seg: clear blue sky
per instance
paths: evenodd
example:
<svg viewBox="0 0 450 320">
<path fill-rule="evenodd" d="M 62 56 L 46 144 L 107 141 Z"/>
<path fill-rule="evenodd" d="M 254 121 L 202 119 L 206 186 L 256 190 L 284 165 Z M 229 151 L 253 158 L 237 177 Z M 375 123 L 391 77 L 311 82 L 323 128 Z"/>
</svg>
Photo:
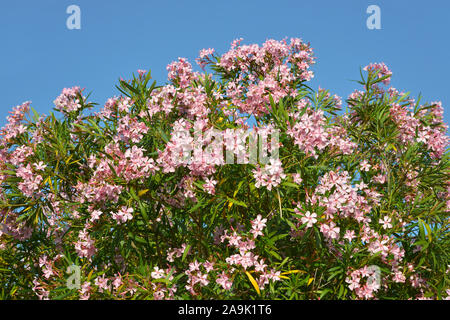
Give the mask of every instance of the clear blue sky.
<svg viewBox="0 0 450 320">
<path fill-rule="evenodd" d="M 417 1 L 407 0 L 344 0 L 340 1 L 328 0 L 257 1 L 243 0 L 210 1 L 78 0 L 1 1 L 0 8 L 0 125 L 4 125 L 9 109 L 29 99 L 34 109 L 48 114 L 53 106 L 52 102 L 64 87 L 81 86 L 93 92 L 90 100 L 103 104 L 107 98 L 119 94 L 114 86 L 119 77 L 127 78 L 138 69 L 151 69 L 153 78 L 160 83 L 166 81 L 166 65 L 178 57 L 187 57 L 193 65 L 200 49 L 212 47 L 219 53 L 225 52 L 233 39 L 243 37 L 245 43 L 262 43 L 269 38 L 299 37 L 311 43 L 318 61 L 314 68 L 316 76 L 312 84 L 315 89 L 320 85 L 345 98 L 359 85 L 350 81 L 359 79 L 359 67 L 372 62 L 385 62 L 393 72 L 392 85 L 400 90 L 410 91 L 415 97 L 421 92 L 425 101 L 441 100 L 444 106 L 446 123 L 450 118 L 449 54 L 450 0 Z M 66 8 L 73 3 L 81 8 L 81 30 L 69 30 L 66 26 Z M 370 30 L 366 28 L 367 8 L 371 3 L 381 7 L 381 30 Z"/>
</svg>

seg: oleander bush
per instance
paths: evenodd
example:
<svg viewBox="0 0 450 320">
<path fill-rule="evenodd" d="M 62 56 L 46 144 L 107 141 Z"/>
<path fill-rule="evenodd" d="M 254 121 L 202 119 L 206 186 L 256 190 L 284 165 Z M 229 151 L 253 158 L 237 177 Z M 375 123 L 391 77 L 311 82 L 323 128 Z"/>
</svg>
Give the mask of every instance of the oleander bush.
<svg viewBox="0 0 450 320">
<path fill-rule="evenodd" d="M 263 45 L 243 45 L 239 39 L 233 42 L 229 51 L 220 56 L 211 49 L 201 50 L 197 62 L 202 71 L 194 72 L 191 64 L 183 57 L 168 65 L 168 83 L 162 86 L 152 82 L 150 72 L 141 69 L 129 80 L 120 80 L 117 88 L 122 95 L 110 99 L 96 110 L 80 87 L 65 88 L 54 102 L 56 114 L 40 115 L 26 102 L 14 108 L 0 132 L 0 272 L 1 298 L 6 299 L 444 299 L 449 296 L 449 161 L 443 108 L 440 102 L 423 103 L 389 86 L 392 73 L 384 63 L 373 63 L 360 70 L 359 86 L 345 101 L 323 89 L 314 90 L 308 84 L 314 75 L 310 68 L 315 62 L 312 49 L 300 39 L 266 41 Z M 251 152 L 251 141 L 259 147 L 256 154 Z"/>
</svg>

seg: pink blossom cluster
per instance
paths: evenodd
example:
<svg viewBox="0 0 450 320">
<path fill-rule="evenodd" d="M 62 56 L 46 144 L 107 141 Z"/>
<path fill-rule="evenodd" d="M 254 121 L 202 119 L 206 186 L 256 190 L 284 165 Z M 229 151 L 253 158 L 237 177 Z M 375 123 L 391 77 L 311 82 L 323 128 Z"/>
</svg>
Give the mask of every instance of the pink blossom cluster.
<svg viewBox="0 0 450 320">
<path fill-rule="evenodd" d="M 131 181 L 136 179 L 140 179 L 148 177 L 160 169 L 159 168 L 154 160 L 144 155 L 145 149 L 135 145 L 131 148 L 127 149 L 123 155 L 121 153 L 117 164 L 109 164 L 114 168 L 115 172 L 118 176 L 123 177 L 127 181 Z"/>
<path fill-rule="evenodd" d="M 420 119 L 415 117 L 412 112 L 408 111 L 406 107 L 396 103 L 390 109 L 390 113 L 393 120 L 398 126 L 400 133 L 399 138 L 402 143 L 406 143 L 415 140 L 418 142 L 423 142 L 428 149 L 432 150 L 433 157 L 438 159 L 441 158 L 448 144 L 448 138 L 445 134 L 446 126 L 434 126 L 434 127 L 422 125 Z M 442 107 L 440 103 L 434 103 L 431 111 L 432 119 L 432 123 L 437 124 L 442 124 Z M 419 116 L 425 117 L 425 113 L 419 113 Z"/>
<path fill-rule="evenodd" d="M 368 299 L 373 298 L 375 293 L 380 289 L 380 284 L 376 280 L 376 270 L 364 266 L 363 268 L 352 271 L 349 275 L 345 280 L 349 285 L 349 289 L 355 292 L 358 298 L 363 299 Z M 361 282 L 364 278 L 366 279 L 365 283 Z"/>
<path fill-rule="evenodd" d="M 170 249 L 168 250 L 167 255 L 167 261 L 170 262 L 174 262 L 174 258 L 178 258 L 182 257 L 182 256 L 185 251 L 187 247 L 187 244 L 185 243 L 184 242 L 180 248 Z M 188 255 L 190 254 L 190 250 L 185 254 Z"/>
<path fill-rule="evenodd" d="M 166 115 L 170 113 L 174 107 L 174 105 L 172 102 L 175 97 L 177 93 L 180 89 L 175 87 L 169 84 L 153 91 L 152 92 L 150 97 L 147 101 L 147 113 L 150 118 L 157 113 L 161 111 Z"/>
<path fill-rule="evenodd" d="M 311 48 L 299 39 L 291 39 L 290 45 L 285 41 L 267 40 L 261 48 L 257 44 L 249 45 L 240 45 L 242 39 L 236 39 L 231 45 L 231 49 L 226 53 L 222 55 L 218 64 L 221 67 L 228 73 L 237 75 L 232 81 L 228 82 L 226 89 L 227 95 L 233 104 L 239 107 L 241 112 L 257 115 L 268 113 L 268 107 L 270 103 L 268 92 L 271 94 L 275 102 L 286 96 L 295 96 L 296 90 L 292 84 L 296 80 L 308 81 L 313 77 L 313 73 L 308 69 L 314 62 Z"/>
<path fill-rule="evenodd" d="M 103 274 L 100 276 L 96 277 L 95 281 L 94 279 L 94 283 L 98 288 L 99 292 L 102 293 L 105 291 L 107 291 L 111 290 L 111 288 L 112 284 L 108 284 L 109 279 Z"/>
<path fill-rule="evenodd" d="M 203 86 L 199 85 L 199 86 L 182 91 L 177 93 L 177 106 L 181 115 L 185 116 L 190 119 L 194 119 L 197 118 L 201 119 L 206 118 L 210 111 L 210 110 L 207 106 L 210 99 L 207 94 L 206 90 Z"/>
<path fill-rule="evenodd" d="M 382 261 L 392 267 L 396 267 L 402 260 L 405 254 L 404 249 L 399 246 L 395 241 L 394 237 L 388 237 L 387 235 L 383 235 L 371 229 L 369 225 L 364 225 L 361 229 L 361 240 L 365 242 L 367 246 L 369 252 L 374 255 L 379 254 Z M 385 230 L 385 221 L 380 219 L 383 230 Z"/>
<path fill-rule="evenodd" d="M 117 202 L 122 191 L 123 187 L 118 185 L 111 184 L 104 181 L 99 181 L 92 179 L 87 183 L 78 182 L 75 188 L 78 192 L 78 200 L 83 203 L 85 202 L 100 203 L 107 201 Z"/>
<path fill-rule="evenodd" d="M 158 157 L 157 162 L 162 168 L 162 172 L 166 173 L 173 172 L 180 166 L 186 166 L 189 164 L 191 157 L 191 152 L 193 149 L 193 138 L 191 135 L 189 130 L 192 128 L 192 125 L 184 119 L 180 119 L 175 122 L 173 126 L 174 130 L 172 132 L 170 141 L 166 145 L 165 149 L 161 151 L 160 149 L 158 152 Z"/>
<path fill-rule="evenodd" d="M 340 227 L 336 226 L 336 224 L 332 221 L 330 221 L 329 224 L 323 223 L 320 226 L 320 230 L 326 239 L 339 239 L 340 237 Z"/>
<path fill-rule="evenodd" d="M 197 64 L 204 70 L 204 69 L 208 63 L 210 63 L 213 61 L 208 57 L 213 55 L 215 51 L 213 48 L 207 48 L 209 49 L 204 49 L 200 50 L 199 55 L 199 56 L 196 60 Z"/>
<path fill-rule="evenodd" d="M 226 150 L 232 152 L 236 157 L 238 163 L 248 163 L 249 159 L 249 155 L 247 151 L 246 145 L 246 141 L 249 136 L 249 132 L 242 129 L 233 130 L 231 129 L 226 129 L 223 134 L 223 138 L 225 145 Z"/>
<path fill-rule="evenodd" d="M 118 97 L 113 97 L 108 99 L 107 99 L 101 111 L 98 113 L 97 114 L 100 118 L 104 119 L 108 119 L 116 116 L 118 102 L 120 98 Z"/>
<path fill-rule="evenodd" d="M 86 281 L 81 284 L 79 291 L 78 289 L 79 295 L 79 299 L 82 300 L 89 300 L 91 292 L 91 288 L 92 289 L 89 281 Z"/>
<path fill-rule="evenodd" d="M 103 273 L 95 278 L 94 282 L 94 286 L 91 286 L 90 282 L 86 281 L 81 287 L 79 291 L 80 299 L 89 299 L 91 294 L 96 291 L 100 293 L 106 292 L 122 299 L 129 298 L 133 297 L 137 291 L 137 289 L 141 289 L 148 290 L 145 288 L 132 277 L 129 273 L 123 274 L 119 272 L 113 275 L 108 277 Z M 164 286 L 160 283 L 151 283 L 153 289 L 156 294 L 159 286 Z M 156 295 L 155 300 L 158 295 Z"/>
<path fill-rule="evenodd" d="M 358 222 L 368 222 L 369 220 L 365 215 L 371 211 L 372 207 L 369 202 L 371 200 L 378 199 L 381 195 L 374 193 L 363 182 L 353 187 L 350 182 L 350 177 L 347 171 L 336 172 L 331 171 L 324 174 L 324 175 L 320 180 L 320 185 L 316 188 L 315 193 L 311 198 L 312 203 L 325 207 L 325 211 L 324 213 L 328 219 L 332 219 L 337 215 L 343 217 L 352 217 Z M 366 193 L 366 197 L 358 192 L 360 190 Z M 330 192 L 333 188 L 335 192 Z"/>
<path fill-rule="evenodd" d="M 7 158 L 7 162 L 8 162 L 16 166 L 20 166 L 24 161 L 34 153 L 32 148 L 28 146 L 24 145 L 20 146 L 19 146 L 11 153 L 9 158 Z"/>
<path fill-rule="evenodd" d="M 133 208 L 128 208 L 124 206 L 122 206 L 120 210 L 117 213 L 115 212 L 112 213 L 112 218 L 119 224 L 121 224 L 127 222 L 127 221 L 132 219 L 133 217 L 132 212 L 133 214 L 134 210 Z"/>
<path fill-rule="evenodd" d="M 41 175 L 33 173 L 32 169 L 29 163 L 24 168 L 23 166 L 19 167 L 16 171 L 16 176 L 22 178 L 23 181 L 19 183 L 18 187 L 23 193 L 25 195 L 29 197 L 33 197 L 34 193 L 40 188 L 40 183 L 41 183 L 43 179 Z"/>
<path fill-rule="evenodd" d="M 153 298 L 156 300 L 173 299 L 175 293 L 176 293 L 177 289 L 176 285 L 172 286 L 169 286 L 161 282 L 152 282 L 151 285 L 153 292 Z M 152 279 L 166 279 L 172 281 L 174 277 L 173 274 L 173 270 L 170 268 L 165 269 L 161 269 L 157 266 L 155 266 L 151 275 Z"/>
<path fill-rule="evenodd" d="M 390 113 L 392 118 L 399 128 L 400 134 L 399 138 L 402 143 L 405 143 L 413 140 L 416 134 L 416 129 L 420 126 L 420 121 L 414 117 L 413 113 L 408 111 L 405 107 L 398 104 L 393 104 L 390 109 Z"/>
<path fill-rule="evenodd" d="M 299 146 L 299 148 L 307 154 L 316 158 L 318 157 L 317 151 L 322 151 L 328 146 L 335 146 L 344 154 L 351 154 L 356 146 L 354 142 L 349 141 L 345 136 L 345 129 L 336 127 L 326 128 L 326 119 L 322 110 L 315 111 L 308 107 L 306 107 L 306 111 L 302 116 L 300 112 L 291 113 L 290 115 L 294 122 L 293 126 L 289 125 L 287 133 L 290 137 L 294 139 L 294 143 Z M 303 107 L 304 103 L 299 105 Z"/>
<path fill-rule="evenodd" d="M 35 293 L 39 300 L 49 300 L 50 291 L 46 289 L 45 284 L 40 282 L 39 282 L 38 278 L 34 278 L 36 279 L 33 279 L 33 285 L 32 289 L 34 293 Z"/>
<path fill-rule="evenodd" d="M 259 188 L 263 186 L 267 188 L 270 191 L 274 187 L 278 186 L 282 180 L 286 178 L 286 174 L 284 172 L 281 161 L 278 159 L 274 159 L 270 159 L 268 164 L 263 167 L 257 166 L 257 168 L 252 171 L 255 179 L 255 187 Z"/>
<path fill-rule="evenodd" d="M 7 123 L 4 127 L 0 129 L 0 146 L 4 146 L 7 142 L 21 134 L 26 132 L 27 128 L 22 122 L 24 118 L 26 113 L 29 111 L 31 102 L 27 101 L 20 105 L 13 108 L 13 110 L 9 112 L 11 114 L 7 118 Z"/>
<path fill-rule="evenodd" d="M 383 63 L 371 63 L 363 68 L 364 71 L 373 72 L 378 72 L 377 76 L 379 77 L 377 78 L 381 78 L 385 76 L 390 76 L 392 75 L 392 71 Z M 386 85 L 390 84 L 391 77 L 388 77 L 381 82 Z"/>
<path fill-rule="evenodd" d="M 130 113 L 130 110 L 134 102 L 133 102 L 131 98 L 125 97 L 121 97 L 121 98 L 117 100 L 117 111 L 118 109 L 119 113 L 123 113 L 127 114 Z"/>
<path fill-rule="evenodd" d="M 56 109 L 62 112 L 67 113 L 77 111 L 82 108 L 82 101 L 80 101 L 80 97 L 82 90 L 78 87 L 74 87 L 70 88 L 64 88 L 61 93 L 54 101 Z M 84 101 L 84 96 L 83 99 Z"/>
<path fill-rule="evenodd" d="M 364 91 L 358 90 L 354 90 L 348 97 L 349 100 L 353 100 L 358 101 L 363 97 L 364 93 Z"/>
<path fill-rule="evenodd" d="M 18 240 L 23 241 L 30 238 L 34 229 L 30 226 L 27 226 L 25 222 L 17 221 L 18 214 L 14 212 L 8 212 L 4 210 L 0 210 L 0 238 L 4 234 L 9 235 Z"/>
<path fill-rule="evenodd" d="M 170 140 L 163 151 L 159 151 L 157 162 L 164 173 L 174 172 L 177 168 L 182 167 L 188 168 L 193 176 L 197 176 L 206 177 L 212 174 L 216 171 L 215 165 L 219 165 L 224 163 L 222 149 L 222 145 L 217 142 L 210 144 L 215 134 L 213 129 L 206 129 L 206 125 L 204 121 L 200 120 L 196 121 L 193 125 L 183 118 L 174 123 L 172 134 Z M 192 127 L 196 130 L 204 130 L 203 134 L 191 134 Z M 203 146 L 212 146 L 211 150 L 203 150 Z"/>
<path fill-rule="evenodd" d="M 120 117 L 117 133 L 118 140 L 123 141 L 126 143 L 134 142 L 132 143 L 139 143 L 143 137 L 148 131 L 148 127 L 143 122 L 139 121 L 135 118 L 131 118 L 127 115 L 121 118 Z"/>
<path fill-rule="evenodd" d="M 167 66 L 168 76 L 169 80 L 177 83 L 180 88 L 186 88 L 190 85 L 191 81 L 195 79 L 198 75 L 192 71 L 192 65 L 184 58 L 178 58 L 178 61 L 173 62 Z"/>
<path fill-rule="evenodd" d="M 216 283 L 220 285 L 224 290 L 230 290 L 233 284 L 234 283 L 230 280 L 230 276 L 224 271 L 223 271 L 217 276 L 216 281 Z"/>
<path fill-rule="evenodd" d="M 205 180 L 205 184 L 203 184 L 203 189 L 208 193 L 212 195 L 216 194 L 215 193 L 215 186 L 217 183 L 217 181 L 213 179 L 206 178 Z"/>
<path fill-rule="evenodd" d="M 228 246 L 233 247 L 239 250 L 239 253 L 234 254 L 226 258 L 225 261 L 228 265 L 233 266 L 231 265 L 241 266 L 244 270 L 248 270 L 253 267 L 255 274 L 257 273 L 260 275 L 256 279 L 259 289 L 263 290 L 270 280 L 275 281 L 281 280 L 280 276 L 281 272 L 273 269 L 269 270 L 264 258 L 258 256 L 250 250 L 256 249 L 255 240 L 258 236 L 263 235 L 263 229 L 265 228 L 267 219 L 259 215 L 251 222 L 252 228 L 250 232 L 253 236 L 249 238 L 241 234 L 238 234 L 235 229 L 230 235 L 226 229 L 220 237 L 221 243 L 228 239 Z M 229 279 L 228 275 L 222 273 L 216 281 L 223 286 L 222 287 L 227 290 L 231 287 L 232 283 Z M 236 229 L 242 229 L 241 225 Z M 232 272 L 235 271 L 233 267 Z"/>
<path fill-rule="evenodd" d="M 394 238 L 383 235 L 373 229 L 370 224 L 372 220 L 367 216 L 371 211 L 373 206 L 375 206 L 380 195 L 374 191 L 367 188 L 367 185 L 362 182 L 353 187 L 350 183 L 350 177 L 346 171 L 336 173 L 332 171 L 324 175 L 310 200 L 312 205 L 318 205 L 325 208 L 324 215 L 319 222 L 320 230 L 326 239 L 330 240 L 339 240 L 341 232 L 345 230 L 343 238 L 350 242 L 357 238 L 364 242 L 372 255 L 379 255 L 382 261 L 393 268 L 393 273 L 397 272 L 398 267 L 403 258 L 405 253 L 403 249 L 396 243 Z M 342 218 L 351 218 L 356 220 L 360 224 L 359 233 L 352 229 L 343 230 L 337 225 L 336 220 L 338 216 Z M 302 214 L 302 208 L 299 206 L 294 210 L 297 214 L 302 215 L 301 223 L 310 227 L 314 225 L 316 218 L 308 211 L 304 214 Z M 393 217 L 383 216 L 378 219 L 379 227 L 380 230 L 388 230 L 393 227 Z M 367 297 L 371 297 L 370 292 L 362 291 L 361 295 Z M 330 249 L 334 250 L 338 250 L 336 247 L 329 242 Z M 343 245 L 343 241 L 339 241 L 339 244 Z M 403 225 L 402 220 L 398 224 Z M 365 287 L 364 290 L 370 290 Z M 341 254 L 337 251 L 338 256 Z"/>
<path fill-rule="evenodd" d="M 76 188 L 80 193 L 80 200 L 84 201 L 83 196 L 88 201 L 99 203 L 105 200 L 111 200 L 117 202 L 118 197 L 122 190 L 122 186 L 109 183 L 116 175 L 128 182 L 134 180 L 142 179 L 155 173 L 159 168 L 153 159 L 143 155 L 146 150 L 135 145 L 124 152 L 123 153 L 117 143 L 110 143 L 105 148 L 105 152 L 110 155 L 112 159 L 104 157 L 99 160 L 94 157 L 89 158 L 89 167 L 95 170 L 88 183 L 83 183 L 79 182 Z"/>
<path fill-rule="evenodd" d="M 44 278 L 48 279 L 51 277 L 56 275 L 55 270 L 54 272 L 53 268 L 55 261 L 60 257 L 58 256 L 57 256 L 53 259 L 49 259 L 47 255 L 43 254 L 45 255 L 40 256 L 39 259 L 39 266 L 42 270 Z"/>
<path fill-rule="evenodd" d="M 144 77 L 144 76 L 147 72 L 147 70 L 139 69 L 137 71 L 139 75 L 140 78 Z"/>
<path fill-rule="evenodd" d="M 88 229 L 83 229 L 85 230 L 80 231 L 78 236 L 78 240 L 74 245 L 76 251 L 79 256 L 83 258 L 84 257 L 91 259 L 93 255 L 97 252 L 97 250 L 95 246 L 95 241 L 91 238 Z"/>
<path fill-rule="evenodd" d="M 12 152 L 8 152 L 8 147 L 0 149 L 0 183 L 7 178 L 7 177 L 11 175 L 2 170 L 10 170 L 10 166 L 9 168 L 7 164 L 11 164 L 15 166 L 23 167 L 23 163 L 24 163 L 26 159 L 33 155 L 33 150 L 30 146 L 22 145 L 15 148 Z M 6 145 L 6 140 L 2 140 Z M 21 186 L 25 189 L 26 189 L 26 186 Z M 2 143 L 0 142 L 0 148 Z M 16 175 L 17 177 L 17 172 Z M 35 179 L 30 179 L 33 180 Z"/>
<path fill-rule="evenodd" d="M 267 219 L 262 217 L 261 215 L 257 215 L 256 219 L 251 221 L 252 229 L 250 232 L 252 233 L 255 239 L 259 236 L 263 236 L 263 232 L 262 232 L 266 225 Z"/>
<path fill-rule="evenodd" d="M 214 268 L 214 263 L 207 261 L 200 263 L 195 260 L 189 264 L 189 268 L 184 273 L 189 277 L 185 288 L 192 294 L 190 295 L 195 296 L 199 293 L 196 292 L 196 287 L 200 287 L 207 286 L 210 282 L 208 279 L 208 275 Z"/>
</svg>

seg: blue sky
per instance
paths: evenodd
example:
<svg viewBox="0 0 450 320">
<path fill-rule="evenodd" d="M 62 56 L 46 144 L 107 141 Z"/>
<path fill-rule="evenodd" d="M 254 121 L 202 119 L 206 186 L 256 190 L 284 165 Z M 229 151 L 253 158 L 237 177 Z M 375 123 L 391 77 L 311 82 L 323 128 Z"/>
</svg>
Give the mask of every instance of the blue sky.
<svg viewBox="0 0 450 320">
<path fill-rule="evenodd" d="M 425 101 L 442 100 L 447 124 L 449 119 L 450 90 L 447 78 L 450 74 L 449 51 L 450 1 L 442 0 L 426 1 L 399 0 L 391 1 L 373 0 L 315 1 L 293 0 L 261 1 L 239 0 L 216 1 L 72 0 L 50 0 L 30 1 L 16 0 L 0 3 L 0 37 L 2 44 L 0 51 L 0 125 L 3 125 L 11 108 L 30 99 L 34 108 L 48 114 L 53 106 L 53 101 L 64 87 L 80 86 L 92 93 L 90 100 L 102 104 L 110 97 L 119 94 L 115 87 L 119 77 L 127 78 L 138 69 L 151 69 L 153 77 L 159 84 L 167 81 L 166 65 L 178 57 L 187 57 L 193 65 L 200 49 L 212 47 L 221 54 L 228 49 L 232 40 L 242 37 L 245 43 L 263 43 L 267 38 L 279 39 L 297 37 L 310 42 L 315 51 L 318 63 L 314 66 L 315 76 L 311 86 L 326 88 L 345 98 L 359 85 L 350 80 L 359 80 L 359 68 L 371 62 L 384 62 L 393 70 L 392 87 L 411 92 L 414 97 L 421 93 Z M 370 30 L 366 27 L 367 7 L 373 3 L 381 8 L 381 30 Z M 81 30 L 68 30 L 66 8 L 73 3 L 81 8 Z"/>
</svg>

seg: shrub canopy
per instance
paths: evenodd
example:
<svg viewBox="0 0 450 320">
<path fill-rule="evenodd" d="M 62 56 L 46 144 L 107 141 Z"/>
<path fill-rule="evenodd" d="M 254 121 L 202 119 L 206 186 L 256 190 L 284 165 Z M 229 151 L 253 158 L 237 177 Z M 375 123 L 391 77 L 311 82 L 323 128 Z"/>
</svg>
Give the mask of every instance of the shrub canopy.
<svg viewBox="0 0 450 320">
<path fill-rule="evenodd" d="M 441 102 L 423 103 L 388 86 L 392 73 L 383 63 L 371 63 L 361 71 L 360 88 L 349 96 L 342 111 L 342 100 L 325 89 L 314 90 L 308 86 L 315 58 L 309 45 L 299 39 L 281 41 L 269 40 L 262 45 L 244 45 L 237 39 L 226 54 L 218 55 L 211 49 L 201 50 L 197 62 L 204 71 L 194 72 L 191 64 L 183 57 L 168 65 L 168 84 L 160 86 L 151 81 L 150 71 L 141 70 L 129 81 L 121 80 L 117 87 L 123 95 L 109 99 L 99 112 L 88 111 L 94 107 L 80 87 L 65 88 L 53 103 L 61 117 L 39 115 L 27 102 L 14 108 L 0 132 L 0 281 L 2 299 L 254 299 L 374 299 L 445 298 L 449 296 L 449 167 L 446 130 Z M 273 155 L 269 161 L 263 161 L 264 146 L 257 151 L 257 162 L 245 147 L 254 134 L 267 143 L 266 152 Z M 223 144 L 214 144 L 218 133 L 224 136 Z M 80 286 L 72 275 L 79 266 Z"/>
</svg>

